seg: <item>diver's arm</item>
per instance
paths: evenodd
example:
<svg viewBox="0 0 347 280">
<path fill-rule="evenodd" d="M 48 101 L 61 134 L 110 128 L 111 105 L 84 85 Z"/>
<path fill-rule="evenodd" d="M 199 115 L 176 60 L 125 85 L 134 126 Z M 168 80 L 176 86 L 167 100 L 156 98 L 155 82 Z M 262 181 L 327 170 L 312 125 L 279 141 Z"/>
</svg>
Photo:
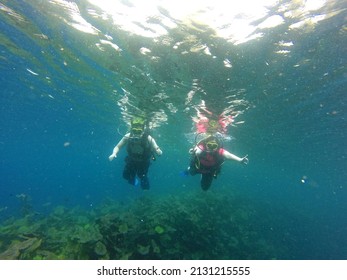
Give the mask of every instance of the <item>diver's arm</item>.
<svg viewBox="0 0 347 280">
<path fill-rule="evenodd" d="M 148 136 L 148 140 L 151 146 L 152 151 L 155 151 L 157 155 L 160 155 L 158 156 L 162 155 L 162 151 L 159 147 L 154 139 L 154 138 L 149 135 Z"/>
<path fill-rule="evenodd" d="M 190 154 L 199 156 L 201 154 L 202 150 L 202 148 L 199 148 L 197 144 L 195 147 L 190 149 L 189 152 Z"/>
<path fill-rule="evenodd" d="M 226 159 L 230 160 L 234 160 L 244 164 L 248 164 L 249 159 L 248 161 L 247 154 L 246 156 L 241 158 L 225 150 L 223 152 L 223 157 Z"/>
<path fill-rule="evenodd" d="M 110 162 L 111 161 L 116 157 L 117 157 L 117 154 L 122 147 L 126 144 L 130 136 L 130 133 L 127 133 L 118 143 L 114 148 L 112 153 L 109 157 Z"/>
</svg>

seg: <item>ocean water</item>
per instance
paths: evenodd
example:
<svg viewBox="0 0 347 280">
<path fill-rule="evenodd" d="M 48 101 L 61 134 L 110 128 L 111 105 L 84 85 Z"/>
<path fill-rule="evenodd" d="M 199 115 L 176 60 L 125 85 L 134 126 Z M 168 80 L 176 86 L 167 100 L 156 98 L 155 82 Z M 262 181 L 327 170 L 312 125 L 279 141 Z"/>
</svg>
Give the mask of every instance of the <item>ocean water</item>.
<svg viewBox="0 0 347 280">
<path fill-rule="evenodd" d="M 234 1 L 186 1 L 181 5 L 168 1 L 44 0 L 0 0 L 0 81 L 1 85 L 0 168 L 0 259 L 299 259 L 347 259 L 347 125 L 346 118 L 347 50 L 346 1 L 321 0 L 317 1 Z M 224 114 L 233 116 L 233 123 L 228 127 L 223 144 L 224 148 L 241 157 L 248 154 L 249 164 L 244 166 L 232 161 L 224 162 L 221 173 L 206 193 L 200 189 L 199 177 L 181 177 L 179 173 L 189 165 L 189 150 L 194 143 L 195 124 L 192 118 L 205 111 L 210 118 Z M 122 177 L 125 148 L 112 163 L 107 159 L 113 148 L 128 129 L 130 117 L 146 114 L 151 126 L 151 133 L 164 153 L 151 163 L 149 174 L 151 187 L 148 192 L 129 185 Z"/>
</svg>

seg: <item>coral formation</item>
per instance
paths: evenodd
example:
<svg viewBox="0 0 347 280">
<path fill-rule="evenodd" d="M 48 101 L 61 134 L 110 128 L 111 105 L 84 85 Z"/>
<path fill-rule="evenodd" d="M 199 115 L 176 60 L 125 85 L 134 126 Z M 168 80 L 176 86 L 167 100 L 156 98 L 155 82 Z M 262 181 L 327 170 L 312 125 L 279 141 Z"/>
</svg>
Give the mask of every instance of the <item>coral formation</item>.
<svg viewBox="0 0 347 280">
<path fill-rule="evenodd" d="M 165 232 L 165 230 L 162 226 L 158 225 L 157 226 L 156 225 L 154 229 L 156 233 L 161 234 Z"/>
<path fill-rule="evenodd" d="M 99 206 L 91 212 L 81 210 L 58 207 L 46 216 L 39 217 L 29 214 L 23 218 L 6 220 L 0 227 L 0 232 L 2 239 L 0 246 L 0 259 L 33 259 L 37 260 L 46 259 L 269 259 L 276 258 L 284 252 L 286 248 L 280 248 L 269 239 L 258 233 L 257 228 L 257 220 L 254 216 L 255 212 L 253 208 L 230 195 L 212 193 L 191 193 L 187 192 L 184 196 L 142 197 L 126 205 L 122 205 L 117 202 L 109 202 Z"/>
</svg>

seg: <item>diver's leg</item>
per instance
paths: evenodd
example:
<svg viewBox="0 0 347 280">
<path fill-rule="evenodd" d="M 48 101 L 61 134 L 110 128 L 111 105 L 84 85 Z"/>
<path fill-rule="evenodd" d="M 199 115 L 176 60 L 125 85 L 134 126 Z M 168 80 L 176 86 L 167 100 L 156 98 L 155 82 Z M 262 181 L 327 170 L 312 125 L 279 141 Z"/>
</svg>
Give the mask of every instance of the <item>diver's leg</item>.
<svg viewBox="0 0 347 280">
<path fill-rule="evenodd" d="M 147 175 L 150 163 L 149 161 L 147 161 L 139 163 L 137 170 L 137 174 L 140 179 L 141 187 L 142 189 L 147 190 L 150 188 L 149 180 Z"/>
<path fill-rule="evenodd" d="M 206 174 L 202 174 L 201 179 L 201 188 L 205 191 L 209 189 L 212 183 L 213 178 L 213 174 L 211 173 L 204 173 Z"/>
<path fill-rule="evenodd" d="M 123 178 L 127 180 L 131 185 L 135 185 L 135 180 L 136 172 L 135 163 L 129 160 L 128 156 L 125 160 L 125 166 L 123 172 Z"/>
</svg>

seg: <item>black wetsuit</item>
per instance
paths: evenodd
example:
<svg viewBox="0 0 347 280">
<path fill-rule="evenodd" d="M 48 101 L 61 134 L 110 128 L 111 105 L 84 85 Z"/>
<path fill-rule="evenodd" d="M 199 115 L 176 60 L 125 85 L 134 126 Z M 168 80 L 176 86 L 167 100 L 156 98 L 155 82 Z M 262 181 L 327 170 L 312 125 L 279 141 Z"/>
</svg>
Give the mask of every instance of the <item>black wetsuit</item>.
<svg viewBox="0 0 347 280">
<path fill-rule="evenodd" d="M 151 148 L 150 144 L 148 140 L 148 134 L 145 133 L 141 138 L 134 138 L 130 137 L 127 144 L 127 151 L 128 155 L 125 159 L 125 167 L 123 173 L 123 178 L 127 180 L 130 184 L 135 185 L 136 183 L 136 175 L 140 179 L 141 189 L 149 189 L 150 187 L 147 175 L 150 164 L 150 160 L 152 155 Z"/>
</svg>

